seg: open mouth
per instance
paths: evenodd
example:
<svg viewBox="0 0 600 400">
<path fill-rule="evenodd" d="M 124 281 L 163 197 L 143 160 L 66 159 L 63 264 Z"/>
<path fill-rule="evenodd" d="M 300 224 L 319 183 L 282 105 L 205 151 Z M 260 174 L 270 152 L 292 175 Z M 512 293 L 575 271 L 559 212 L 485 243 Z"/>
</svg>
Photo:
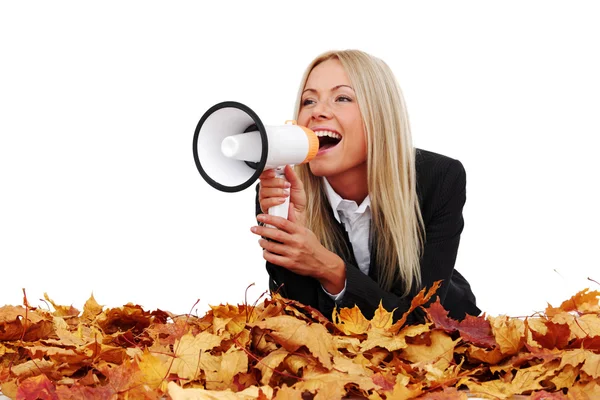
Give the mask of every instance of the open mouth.
<svg viewBox="0 0 600 400">
<path fill-rule="evenodd" d="M 339 133 L 330 131 L 315 131 L 315 133 L 319 139 L 319 153 L 337 146 L 342 139 L 342 137 Z"/>
</svg>

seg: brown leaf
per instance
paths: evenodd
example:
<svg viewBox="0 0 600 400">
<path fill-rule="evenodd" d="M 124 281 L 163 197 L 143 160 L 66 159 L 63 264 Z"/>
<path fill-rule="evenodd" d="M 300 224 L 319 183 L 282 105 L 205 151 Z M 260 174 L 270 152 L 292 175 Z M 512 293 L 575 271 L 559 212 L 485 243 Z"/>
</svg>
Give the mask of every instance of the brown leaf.
<svg viewBox="0 0 600 400">
<path fill-rule="evenodd" d="M 448 313 L 441 304 L 439 298 L 425 310 L 429 318 L 437 328 L 440 328 L 450 333 L 458 331 L 464 340 L 477 346 L 491 348 L 497 345 L 492 332 L 490 322 L 483 316 L 476 317 L 468 315 L 460 322 L 448 317 Z"/>
</svg>

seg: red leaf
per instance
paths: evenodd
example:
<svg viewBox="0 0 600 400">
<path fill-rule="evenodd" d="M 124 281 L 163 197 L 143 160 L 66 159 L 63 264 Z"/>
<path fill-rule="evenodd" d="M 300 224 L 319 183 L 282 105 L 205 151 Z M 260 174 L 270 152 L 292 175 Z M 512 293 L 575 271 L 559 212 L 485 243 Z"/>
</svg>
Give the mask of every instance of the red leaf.
<svg viewBox="0 0 600 400">
<path fill-rule="evenodd" d="M 573 341 L 568 347 L 574 349 L 582 348 L 587 350 L 591 350 L 596 352 L 600 352 L 600 336 L 596 336 L 590 337 L 589 336 L 584 338 L 579 338 Z"/>
<path fill-rule="evenodd" d="M 545 325 L 548 329 L 545 335 L 543 335 L 536 331 L 532 330 L 531 331 L 533 339 L 539 343 L 543 347 L 549 349 L 564 349 L 568 345 L 570 334 L 570 327 L 566 324 L 560 324 L 554 323 L 550 321 L 546 321 Z"/>
<path fill-rule="evenodd" d="M 461 322 L 448 317 L 448 313 L 441 304 L 439 298 L 425 310 L 430 320 L 434 323 L 435 327 L 442 329 L 449 333 L 458 331 L 463 339 L 477 346 L 482 347 L 491 348 L 495 346 L 496 342 L 492 332 L 491 326 L 484 316 L 475 317 L 468 314 Z"/>
</svg>

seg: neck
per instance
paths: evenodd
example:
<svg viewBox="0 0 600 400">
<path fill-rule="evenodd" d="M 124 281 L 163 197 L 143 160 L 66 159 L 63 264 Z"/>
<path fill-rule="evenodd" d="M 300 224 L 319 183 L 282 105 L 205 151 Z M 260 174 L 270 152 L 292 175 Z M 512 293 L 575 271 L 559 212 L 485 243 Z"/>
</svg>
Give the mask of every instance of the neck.
<svg viewBox="0 0 600 400">
<path fill-rule="evenodd" d="M 326 177 L 329 183 L 336 193 L 340 195 L 343 199 L 352 200 L 356 202 L 359 206 L 364 201 L 368 194 L 368 183 L 367 164 L 366 162 L 337 175 L 329 176 Z"/>
</svg>

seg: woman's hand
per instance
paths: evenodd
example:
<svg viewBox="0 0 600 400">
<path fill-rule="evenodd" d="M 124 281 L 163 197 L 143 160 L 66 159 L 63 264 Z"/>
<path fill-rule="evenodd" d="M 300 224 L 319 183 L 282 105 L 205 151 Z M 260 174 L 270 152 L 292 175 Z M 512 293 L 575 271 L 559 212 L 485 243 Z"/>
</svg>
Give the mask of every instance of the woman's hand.
<svg viewBox="0 0 600 400">
<path fill-rule="evenodd" d="M 259 194 L 258 192 L 260 206 L 263 213 L 267 213 L 271 207 L 282 204 L 289 195 L 290 199 L 290 209 L 288 219 L 290 214 L 294 211 L 296 220 L 301 226 L 305 226 L 306 195 L 302 181 L 298 177 L 292 167 L 286 165 L 284 172 L 287 180 L 275 177 L 274 169 L 266 170 L 259 176 L 260 183 Z"/>
<path fill-rule="evenodd" d="M 257 226 L 251 228 L 252 232 L 263 237 L 258 241 L 263 250 L 263 256 L 266 261 L 285 268 L 299 275 L 310 276 L 318 280 L 329 293 L 337 294 L 344 288 L 345 280 L 345 264 L 339 256 L 323 247 L 313 232 L 297 223 L 295 219 L 295 212 L 290 210 L 290 220 L 280 217 L 262 214 L 257 217 L 259 221 L 275 227 Z"/>
</svg>

